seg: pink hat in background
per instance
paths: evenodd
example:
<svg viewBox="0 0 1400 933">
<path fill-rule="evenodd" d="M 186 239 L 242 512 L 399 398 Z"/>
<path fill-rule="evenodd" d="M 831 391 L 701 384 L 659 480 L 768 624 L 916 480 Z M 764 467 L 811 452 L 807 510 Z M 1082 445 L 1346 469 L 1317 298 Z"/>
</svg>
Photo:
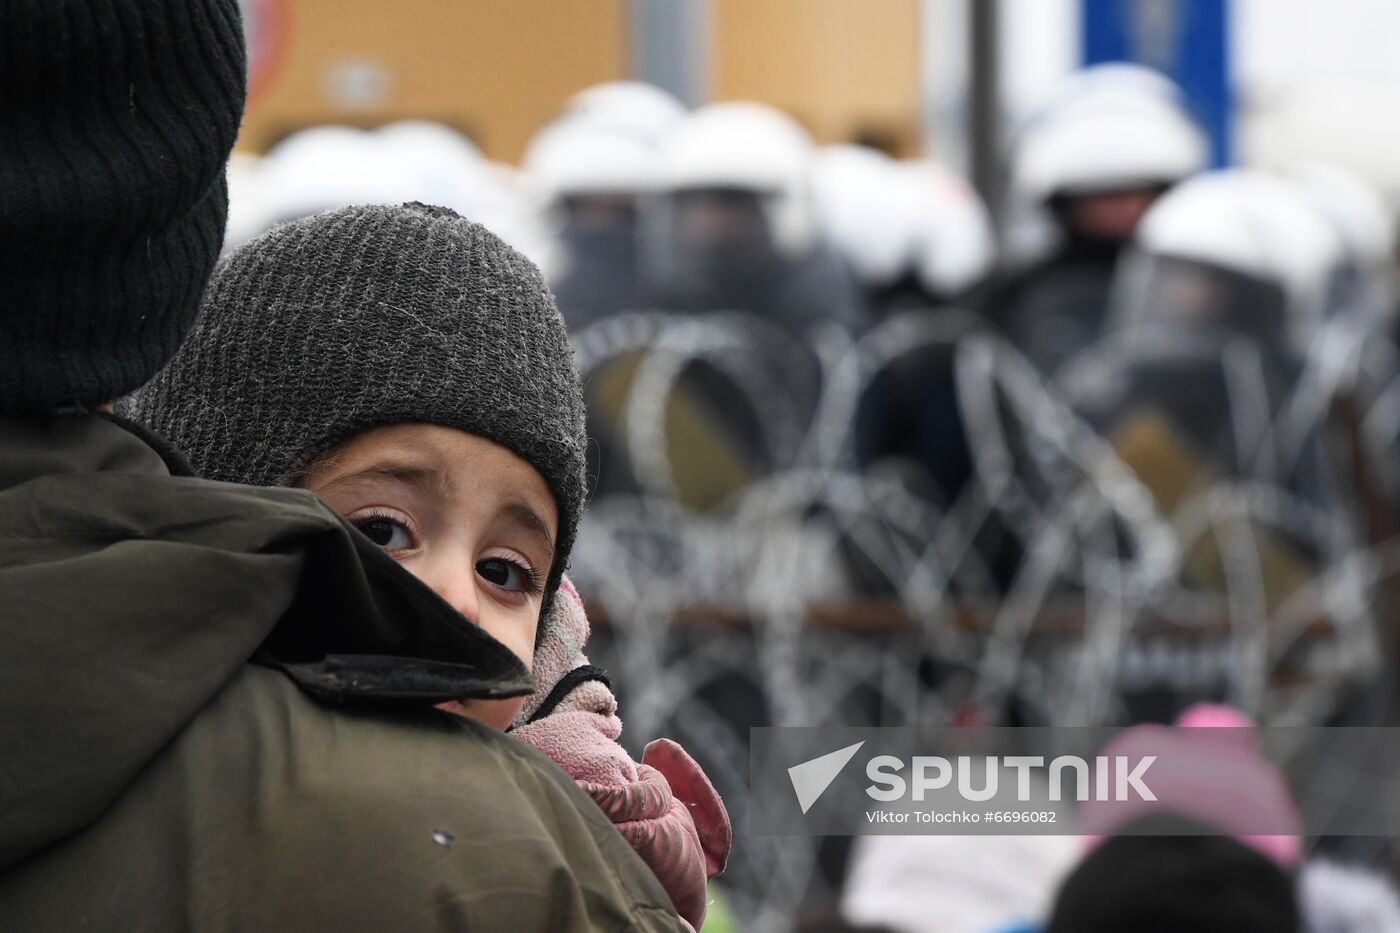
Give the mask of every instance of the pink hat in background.
<svg viewBox="0 0 1400 933">
<path fill-rule="evenodd" d="M 1286 870 L 1297 869 L 1302 856 L 1301 821 L 1286 781 L 1277 767 L 1258 752 L 1254 722 L 1238 710 L 1224 705 L 1200 704 L 1185 711 L 1173 727 L 1146 725 L 1130 729 L 1111 740 L 1099 754 L 1110 757 L 1125 756 L 1134 762 L 1149 754 L 1157 757 L 1144 778 L 1157 801 L 1086 801 L 1078 811 L 1080 829 L 1088 835 L 1090 848 L 1136 820 L 1155 815 L 1170 815 L 1187 819 L 1233 837 L 1260 852 Z M 1265 827 L 1278 833 L 1259 834 Z"/>
</svg>

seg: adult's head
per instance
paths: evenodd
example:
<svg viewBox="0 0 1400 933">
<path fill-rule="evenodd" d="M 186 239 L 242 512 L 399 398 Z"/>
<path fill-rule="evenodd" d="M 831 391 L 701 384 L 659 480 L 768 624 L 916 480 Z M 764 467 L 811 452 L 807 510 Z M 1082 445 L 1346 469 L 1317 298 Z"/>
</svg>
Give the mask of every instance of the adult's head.
<svg viewBox="0 0 1400 933">
<path fill-rule="evenodd" d="M 1055 88 L 1036 119 L 1024 132 L 1014 152 L 1012 182 L 1015 193 L 1029 203 L 1046 206 L 1071 237 L 1111 243 L 1124 243 L 1157 196 L 1173 184 L 1204 167 L 1207 153 L 1205 138 L 1182 104 L 1180 92 L 1167 78 L 1141 67 L 1114 63 L 1087 69 L 1070 76 Z"/>
<path fill-rule="evenodd" d="M 668 93 L 647 83 L 626 81 L 599 84 L 578 93 L 568 101 L 562 114 L 535 134 L 522 158 L 526 184 L 556 231 L 593 233 L 624 230 L 631 236 L 644 197 L 656 191 L 661 181 L 660 146 L 686 113 L 682 104 Z"/>
<path fill-rule="evenodd" d="M 563 117 L 538 132 L 525 152 L 522 177 L 550 239 L 540 261 L 566 320 L 575 331 L 595 321 L 643 306 L 642 253 L 644 225 L 658 181 L 659 155 L 653 142 L 583 117 Z"/>
<path fill-rule="evenodd" d="M 238 131 L 245 95 L 245 51 L 236 0 L 18 0 L 0 5 L 0 84 L 6 91 L 0 114 L 0 352 L 0 413 L 36 412 L 106 403 L 142 385 L 173 355 L 191 325 L 222 242 L 227 210 L 225 164 Z"/>
<path fill-rule="evenodd" d="M 591 229 L 621 225 L 633 226 L 640 198 L 654 191 L 659 183 L 659 157 L 655 147 L 630 135 L 600 130 L 581 121 L 565 120 L 550 125 L 535 136 L 524 156 L 524 172 L 541 208 L 549 214 L 556 227 L 574 226 Z"/>
<path fill-rule="evenodd" d="M 770 252 L 792 259 L 807 253 L 817 232 L 811 204 L 810 175 L 814 150 L 809 134 L 794 120 L 778 110 L 757 103 L 731 102 L 708 105 L 690 114 L 667 139 L 662 150 L 662 183 L 669 196 L 670 232 L 676 248 L 686 253 L 727 250 L 739 257 Z"/>
<path fill-rule="evenodd" d="M 1061 885 L 1045 933 L 1173 933 L 1188 930 L 1198 933 L 1295 933 L 1302 928 L 1293 878 L 1262 854 L 1231 838 L 1206 834 L 1206 830 L 1180 821 L 1157 817 L 1135 824 L 1090 852 Z"/>
<path fill-rule="evenodd" d="M 1257 170 L 1230 169 L 1203 173 L 1179 185 L 1155 204 L 1143 219 L 1134 241 L 1134 256 L 1120 267 L 1115 288 L 1115 315 L 1119 327 L 1165 326 L 1167 330 L 1223 337 L 1249 337 L 1268 347 L 1304 353 L 1325 316 L 1330 272 L 1343 255 L 1342 239 L 1304 199 L 1295 185 Z"/>
<path fill-rule="evenodd" d="M 584 431 L 580 384 L 563 322 L 535 266 L 490 232 L 444 208 L 410 205 L 341 209 L 278 227 L 238 249 L 217 269 L 192 339 L 165 370 L 130 402 L 131 414 L 171 439 L 207 478 L 264 486 L 303 486 L 316 492 L 467 616 L 530 662 L 537 626 L 566 566 L 584 498 Z"/>
</svg>

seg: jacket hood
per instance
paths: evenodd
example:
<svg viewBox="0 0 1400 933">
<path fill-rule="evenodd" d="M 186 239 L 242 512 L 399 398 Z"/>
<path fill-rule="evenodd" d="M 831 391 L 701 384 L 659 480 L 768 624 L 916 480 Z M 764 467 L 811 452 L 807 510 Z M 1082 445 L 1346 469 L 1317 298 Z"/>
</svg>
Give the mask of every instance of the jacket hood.
<svg viewBox="0 0 1400 933">
<path fill-rule="evenodd" d="M 91 414 L 0 418 L 0 591 L 6 595 L 0 621 L 0 828 L 0 869 L 92 822 L 163 747 L 250 661 L 282 670 L 306 692 L 325 702 L 430 704 L 458 698 L 518 696 L 532 691 L 530 676 L 510 651 L 460 615 L 307 492 L 251 488 L 172 476 L 154 449 L 118 425 Z"/>
</svg>

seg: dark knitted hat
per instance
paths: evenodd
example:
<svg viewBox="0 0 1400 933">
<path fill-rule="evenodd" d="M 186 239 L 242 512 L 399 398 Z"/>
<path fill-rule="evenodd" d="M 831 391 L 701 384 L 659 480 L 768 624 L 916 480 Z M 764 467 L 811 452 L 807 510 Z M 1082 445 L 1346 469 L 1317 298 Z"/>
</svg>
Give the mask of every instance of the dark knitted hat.
<svg viewBox="0 0 1400 933">
<path fill-rule="evenodd" d="M 1296 933 L 1302 928 L 1293 879 L 1265 856 L 1233 838 L 1210 835 L 1123 835 L 1108 838 L 1086 856 L 1062 884 L 1045 933 L 1182 933 Z M 1208 833 L 1205 829 L 1176 818 L 1149 817 L 1131 826 L 1129 833 L 1182 832 Z"/>
<path fill-rule="evenodd" d="M 0 412 L 35 412 L 110 401 L 142 384 L 172 356 L 195 317 L 200 296 L 221 247 L 227 207 L 224 166 L 238 131 L 245 94 L 245 57 L 237 0 L 8 0 L 0 5 L 0 329 Z"/>
<path fill-rule="evenodd" d="M 559 534 L 546 596 L 553 594 L 566 564 L 583 504 L 585 440 L 581 387 L 565 325 L 536 266 L 483 227 L 442 208 L 411 205 L 344 208 L 280 226 L 235 250 L 215 271 L 196 330 L 170 365 L 127 403 L 126 412 L 172 440 L 204 477 L 255 485 L 291 485 L 321 455 L 355 434 L 386 424 L 420 422 L 455 427 L 499 443 L 535 466 L 553 493 L 559 512 Z"/>
</svg>

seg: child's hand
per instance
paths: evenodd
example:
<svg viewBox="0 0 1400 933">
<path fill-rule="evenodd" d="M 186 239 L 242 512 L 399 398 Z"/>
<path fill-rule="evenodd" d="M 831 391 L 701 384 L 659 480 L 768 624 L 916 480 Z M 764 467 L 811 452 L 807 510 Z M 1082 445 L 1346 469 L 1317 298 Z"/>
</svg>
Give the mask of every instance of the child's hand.
<svg viewBox="0 0 1400 933">
<path fill-rule="evenodd" d="M 707 877 L 714 877 L 723 870 L 732 844 L 732 826 L 722 801 L 702 769 L 680 745 L 670 739 L 662 738 L 649 743 L 644 752 L 642 763 L 656 769 L 665 777 L 675 797 L 686 805 L 697 830 L 704 851 Z"/>
</svg>

